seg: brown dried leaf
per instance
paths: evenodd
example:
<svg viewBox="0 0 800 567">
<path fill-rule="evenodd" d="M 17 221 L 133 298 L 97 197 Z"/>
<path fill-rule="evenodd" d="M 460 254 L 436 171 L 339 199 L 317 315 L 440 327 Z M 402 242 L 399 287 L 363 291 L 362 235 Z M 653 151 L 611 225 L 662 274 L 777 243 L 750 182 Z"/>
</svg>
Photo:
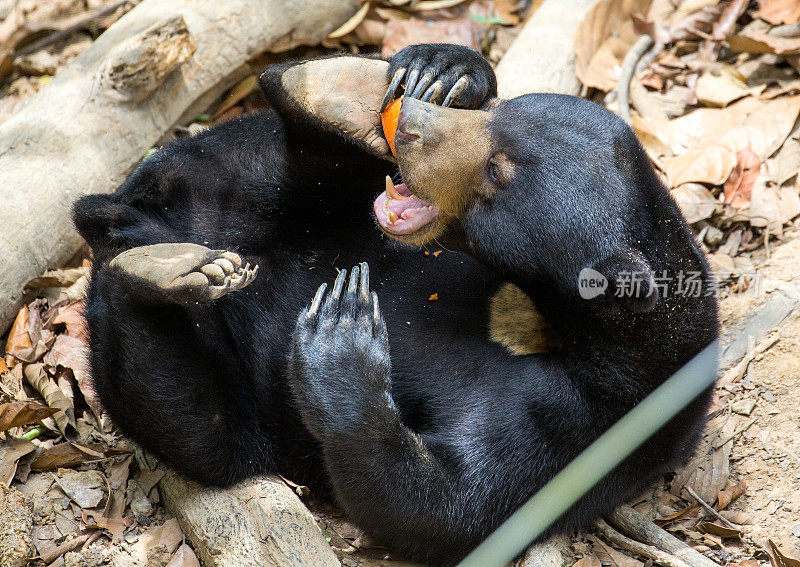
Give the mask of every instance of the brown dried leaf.
<svg viewBox="0 0 800 567">
<path fill-rule="evenodd" d="M 601 561 L 594 555 L 587 555 L 582 558 L 572 565 L 574 567 L 602 567 Z"/>
<path fill-rule="evenodd" d="M 720 511 L 724 509 L 732 502 L 744 494 L 747 488 L 747 482 L 743 479 L 735 486 L 720 492 L 717 498 L 716 508 Z"/>
<path fill-rule="evenodd" d="M 30 303 L 27 308 L 27 320 L 24 324 L 24 328 L 28 336 L 27 342 L 21 334 L 19 347 L 9 351 L 7 344 L 7 352 L 19 360 L 26 362 L 36 362 L 45 354 L 50 347 L 55 339 L 55 335 L 46 323 L 45 320 L 47 316 L 47 301 L 43 299 L 37 299 Z M 30 347 L 26 348 L 23 345 L 30 341 Z"/>
<path fill-rule="evenodd" d="M 679 156 L 662 160 L 662 165 L 672 187 L 691 181 L 718 184 L 724 183 L 737 162 L 736 153 L 748 148 L 763 160 L 774 153 L 783 143 L 790 133 L 800 111 L 800 96 L 784 97 L 769 101 L 763 101 L 751 96 L 722 109 L 706 108 L 696 110 L 666 123 L 660 135 Z"/>
<path fill-rule="evenodd" d="M 786 140 L 778 151 L 770 158 L 766 162 L 767 170 L 771 179 L 778 185 L 782 185 L 800 172 L 800 124 Z"/>
<path fill-rule="evenodd" d="M 156 470 L 142 469 L 137 479 L 137 482 L 145 495 L 149 497 L 152 490 L 164 476 L 164 471 L 160 470 Z"/>
<path fill-rule="evenodd" d="M 757 14 L 760 18 L 774 25 L 789 24 L 797 23 L 800 19 L 800 3 L 796 0 L 759 0 L 759 8 Z"/>
<path fill-rule="evenodd" d="M 736 164 L 736 153 L 728 148 L 719 144 L 709 144 L 701 148 L 693 149 L 677 157 L 667 158 L 661 162 L 668 179 L 670 187 L 676 187 L 686 183 L 693 182 L 707 183 L 715 185 L 723 184 Z"/>
<path fill-rule="evenodd" d="M 30 280 L 24 287 L 28 289 L 42 289 L 50 287 L 69 287 L 79 280 L 81 277 L 86 276 L 90 273 L 89 267 L 79 267 L 77 268 L 67 268 L 47 271 L 41 276 Z"/>
<path fill-rule="evenodd" d="M 724 107 L 735 101 L 751 94 L 751 90 L 746 85 L 741 75 L 732 67 L 725 66 L 720 68 L 702 73 L 697 80 L 695 92 L 698 99 L 704 106 Z"/>
<path fill-rule="evenodd" d="M 631 126 L 651 159 L 658 165 L 658 167 L 663 169 L 660 162 L 662 157 L 672 155 L 669 146 L 669 138 L 663 134 L 669 129 L 669 123 L 665 120 L 659 120 L 651 118 L 644 119 L 637 114 L 633 114 Z"/>
<path fill-rule="evenodd" d="M 200 567 L 200 564 L 195 554 L 189 546 L 184 542 L 175 552 L 166 567 Z"/>
<path fill-rule="evenodd" d="M 105 457 L 102 446 L 98 445 L 86 446 L 75 444 L 77 443 L 64 442 L 47 449 L 36 456 L 31 464 L 31 470 L 44 471 L 72 467 L 85 462 L 95 461 Z"/>
<path fill-rule="evenodd" d="M 651 69 L 647 69 L 639 77 L 639 82 L 644 86 L 656 91 L 661 91 L 664 87 L 664 81 L 663 77 Z"/>
<path fill-rule="evenodd" d="M 35 450 L 35 445 L 28 441 L 16 439 L 6 439 L 0 446 L 0 483 L 8 487 L 13 479 L 16 473 L 18 463 L 21 458 Z"/>
<path fill-rule="evenodd" d="M 762 32 L 754 32 L 751 36 L 741 35 L 735 35 L 727 38 L 729 46 L 734 52 L 760 53 L 764 53 L 786 55 L 793 55 L 800 54 L 800 37 L 788 37 L 788 38 L 772 36 Z"/>
<path fill-rule="evenodd" d="M 591 7 L 578 26 L 575 33 L 574 47 L 576 56 L 575 69 L 577 76 L 584 85 L 610 91 L 615 87 L 618 80 L 620 64 L 639 36 L 634 29 L 633 14 L 646 14 L 651 0 L 601 0 Z"/>
<path fill-rule="evenodd" d="M 63 324 L 66 326 L 67 334 L 80 340 L 88 345 L 89 341 L 89 333 L 84 314 L 86 305 L 84 301 L 79 301 L 74 303 L 58 306 L 57 314 L 53 320 L 54 325 Z"/>
<path fill-rule="evenodd" d="M 24 365 L 24 372 L 25 380 L 41 394 L 48 406 L 58 411 L 52 416 L 59 430 L 66 436 L 71 435 L 77 431 L 76 426 L 73 403 L 64 393 L 47 373 L 42 363 Z"/>
<path fill-rule="evenodd" d="M 595 536 L 589 536 L 593 544 L 593 550 L 597 557 L 603 565 L 609 565 L 612 567 L 643 567 L 643 562 L 628 556 L 607 545 L 600 539 Z"/>
<path fill-rule="evenodd" d="M 702 533 L 711 534 L 725 538 L 738 538 L 743 534 L 742 530 L 732 528 L 717 522 L 711 522 L 707 521 L 698 524 L 698 528 Z"/>
<path fill-rule="evenodd" d="M 95 516 L 95 520 L 99 526 L 109 531 L 112 535 L 112 539 L 116 541 L 122 537 L 126 525 L 124 514 L 126 504 L 125 493 L 130 473 L 130 465 L 132 461 L 132 455 L 128 455 L 120 462 L 107 467 L 106 471 L 109 487 L 111 491 L 104 510 L 101 516 Z"/>
<path fill-rule="evenodd" d="M 103 414 L 103 409 L 99 397 L 94 390 L 91 379 L 91 375 L 88 363 L 89 357 L 89 351 L 88 342 L 68 334 L 62 334 L 57 336 L 50 351 L 44 356 L 43 361 L 50 366 L 67 368 L 71 370 L 87 403 L 97 419 L 100 420 Z M 69 316 L 75 316 L 75 312 L 71 312 Z M 53 321 L 58 323 L 58 317 Z"/>
<path fill-rule="evenodd" d="M 724 194 L 724 202 L 739 210 L 749 205 L 752 194 L 753 187 L 760 174 L 761 168 L 761 160 L 758 155 L 748 148 L 737 152 L 737 163 L 725 182 L 723 190 Z"/>
<path fill-rule="evenodd" d="M 20 352 L 31 348 L 32 344 L 27 329 L 27 323 L 29 316 L 29 310 L 27 305 L 24 305 L 19 311 L 11 328 L 8 337 L 5 348 L 5 352 L 11 355 L 15 355 Z"/>
<path fill-rule="evenodd" d="M 82 512 L 82 519 L 87 528 L 96 529 L 101 529 L 105 530 L 111 535 L 112 541 L 117 541 L 122 538 L 127 527 L 126 523 L 123 519 L 109 518 L 105 517 L 101 511 L 90 509 L 84 509 Z"/>
<path fill-rule="evenodd" d="M 61 488 L 67 496 L 81 508 L 93 508 L 97 506 L 106 498 L 108 489 L 105 477 L 99 472 L 95 470 L 80 471 L 69 469 L 62 469 L 52 476 L 55 481 Z"/>
<path fill-rule="evenodd" d="M 654 519 L 652 522 L 659 526 L 662 526 L 671 522 L 682 518 L 699 507 L 699 504 L 696 502 L 692 502 L 692 503 L 678 511 L 670 515 Z"/>
<path fill-rule="evenodd" d="M 472 19 L 465 16 L 448 20 L 438 20 L 432 21 L 417 19 L 408 19 L 392 18 L 387 23 L 381 53 L 385 56 L 390 56 L 407 46 L 422 43 L 441 43 L 463 45 L 480 50 L 480 36 L 478 24 Z"/>
<path fill-rule="evenodd" d="M 800 561 L 798 558 L 790 556 L 788 551 L 778 546 L 774 541 L 770 539 L 766 548 L 772 567 L 800 567 Z"/>
<path fill-rule="evenodd" d="M 38 422 L 53 415 L 57 410 L 37 403 L 33 401 L 16 401 L 8 403 L 0 404 L 0 433 L 11 428 Z"/>
<path fill-rule="evenodd" d="M 719 514 L 729 521 L 735 524 L 742 525 L 752 525 L 754 522 L 754 516 L 744 511 L 738 510 L 721 510 Z"/>
<path fill-rule="evenodd" d="M 677 202 L 687 222 L 692 224 L 708 218 L 720 209 L 719 202 L 709 190 L 704 185 L 696 183 L 686 183 L 676 188 L 670 192 Z"/>
<path fill-rule="evenodd" d="M 782 226 L 800 214 L 800 195 L 797 187 L 783 187 L 779 188 L 766 184 L 766 180 L 763 176 L 758 178 L 753 188 L 750 204 L 746 212 L 749 216 L 750 224 L 755 227 L 769 227 L 770 233 L 780 236 L 782 232 Z"/>
<path fill-rule="evenodd" d="M 180 545 L 183 539 L 183 535 L 181 531 L 177 520 L 173 518 L 167 521 L 161 526 L 152 527 L 145 531 L 133 547 L 132 552 L 132 556 L 140 558 L 143 564 L 147 562 L 147 554 L 150 549 L 160 546 L 164 546 L 170 554 Z"/>
<path fill-rule="evenodd" d="M 679 118 L 674 119 L 670 123 L 678 137 L 682 134 L 697 142 L 716 140 L 733 151 L 738 151 L 749 147 L 763 159 L 775 152 L 790 133 L 800 111 L 800 96 L 791 96 L 768 101 L 762 101 L 754 97 L 748 97 L 724 109 L 699 109 Z"/>
<path fill-rule="evenodd" d="M 729 461 L 733 443 L 732 439 L 717 449 L 715 445 L 718 441 L 730 438 L 735 429 L 734 420 L 730 415 L 724 414 L 714 418 L 708 423 L 705 434 L 692 460 L 675 476 L 670 487 L 670 493 L 680 497 L 685 486 L 690 486 L 698 496 L 707 502 L 714 501 L 718 494 L 727 484 L 729 476 Z"/>
</svg>

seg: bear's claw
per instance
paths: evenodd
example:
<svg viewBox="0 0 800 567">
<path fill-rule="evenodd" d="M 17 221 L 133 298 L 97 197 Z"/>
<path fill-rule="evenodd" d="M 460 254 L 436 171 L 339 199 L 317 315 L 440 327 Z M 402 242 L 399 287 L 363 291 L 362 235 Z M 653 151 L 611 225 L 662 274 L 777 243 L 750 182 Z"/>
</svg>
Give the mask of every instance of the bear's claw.
<svg viewBox="0 0 800 567">
<path fill-rule="evenodd" d="M 328 284 L 324 283 L 320 285 L 309 307 L 301 313 L 298 324 L 310 329 L 315 329 L 320 325 L 326 325 L 330 327 L 347 322 L 351 319 L 365 321 L 371 324 L 373 333 L 379 333 L 382 323 L 377 294 L 369 289 L 369 267 L 367 263 L 363 263 L 352 268 L 349 280 L 347 276 L 347 270 L 341 270 L 338 274 L 332 289 L 323 303 Z M 347 280 L 347 288 L 345 292 L 345 284 Z"/>
<path fill-rule="evenodd" d="M 209 282 L 205 296 L 210 300 L 216 299 L 234 291 L 242 289 L 251 283 L 256 277 L 258 270 L 258 266 L 251 268 L 249 262 L 242 268 L 240 259 L 238 265 L 230 262 L 228 258 L 223 257 L 216 260 L 211 265 L 205 265 L 201 268 L 201 272 L 207 275 Z M 209 277 L 205 269 L 210 268 L 222 268 L 222 277 L 220 278 L 219 270 L 214 270 L 214 275 Z M 226 266 L 221 266 L 220 261 L 225 262 Z"/>
<path fill-rule="evenodd" d="M 496 81 L 493 71 L 487 62 L 474 50 L 461 46 L 415 45 L 403 49 L 393 57 L 389 68 L 390 84 L 381 106 L 382 112 L 395 97 L 400 87 L 404 87 L 404 96 L 446 106 L 457 106 L 469 109 L 479 108 L 487 98 L 496 94 Z"/>
</svg>

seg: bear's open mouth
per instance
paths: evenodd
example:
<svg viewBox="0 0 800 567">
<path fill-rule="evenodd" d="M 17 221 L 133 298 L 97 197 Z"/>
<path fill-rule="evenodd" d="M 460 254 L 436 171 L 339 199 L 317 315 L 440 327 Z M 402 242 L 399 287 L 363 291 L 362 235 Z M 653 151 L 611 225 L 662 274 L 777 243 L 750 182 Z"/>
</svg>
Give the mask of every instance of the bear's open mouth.
<svg viewBox="0 0 800 567">
<path fill-rule="evenodd" d="M 374 203 L 374 210 L 379 225 L 388 233 L 399 235 L 406 235 L 416 232 L 429 224 L 439 216 L 439 210 L 432 205 L 412 194 L 406 183 L 394 184 L 389 176 L 386 176 L 386 190 L 377 197 Z"/>
</svg>

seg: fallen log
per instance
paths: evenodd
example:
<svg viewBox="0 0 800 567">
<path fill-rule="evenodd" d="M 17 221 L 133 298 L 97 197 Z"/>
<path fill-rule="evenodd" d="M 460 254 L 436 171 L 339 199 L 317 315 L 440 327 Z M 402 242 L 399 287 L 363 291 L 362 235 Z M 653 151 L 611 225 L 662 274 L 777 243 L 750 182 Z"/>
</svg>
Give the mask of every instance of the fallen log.
<svg viewBox="0 0 800 567">
<path fill-rule="evenodd" d="M 496 68 L 499 96 L 507 99 L 531 92 L 549 92 L 565 94 L 578 95 L 581 89 L 581 84 L 575 73 L 574 37 L 576 28 L 588 10 L 597 0 L 572 0 L 567 7 L 562 0 L 545 0 L 533 14 Z"/>
<path fill-rule="evenodd" d="M 269 476 L 248 479 L 229 489 L 205 488 L 167 468 L 158 486 L 165 506 L 176 518 L 204 567 L 287 567 L 299 565 L 312 565 L 316 567 L 339 567 L 340 564 L 310 512 L 291 489 L 277 477 Z M 138 450 L 136 456 L 141 466 L 154 470 L 161 467 L 153 457 Z"/>
<path fill-rule="evenodd" d="M 23 285 L 49 268 L 61 267 L 83 244 L 71 223 L 69 208 L 79 196 L 115 190 L 127 172 L 197 100 L 220 92 L 250 72 L 246 62 L 264 51 L 284 51 L 299 45 L 318 43 L 357 11 L 359 0 L 145 0 L 106 31 L 90 47 L 65 68 L 16 115 L 0 127 L 0 305 L 0 334 L 6 330 L 21 303 Z"/>
</svg>

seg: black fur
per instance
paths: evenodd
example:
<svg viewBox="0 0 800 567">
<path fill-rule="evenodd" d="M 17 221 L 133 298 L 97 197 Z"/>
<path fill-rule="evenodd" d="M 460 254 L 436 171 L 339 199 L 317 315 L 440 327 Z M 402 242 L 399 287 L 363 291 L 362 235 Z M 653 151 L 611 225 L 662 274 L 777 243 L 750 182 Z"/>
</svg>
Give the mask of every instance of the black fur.
<svg viewBox="0 0 800 567">
<path fill-rule="evenodd" d="M 304 116 L 279 88 L 279 67 L 265 72 L 265 92 L 275 109 L 228 122 L 197 136 L 174 142 L 143 162 L 115 194 L 85 197 L 74 206 L 75 223 L 94 251 L 95 262 L 86 317 L 91 327 L 93 382 L 107 410 L 125 433 L 188 476 L 208 485 L 227 485 L 254 474 L 278 472 L 323 494 L 330 490 L 352 519 L 377 539 L 410 558 L 438 564 L 456 562 L 600 434 L 711 341 L 717 334 L 715 298 L 678 296 L 673 287 L 644 300 L 580 299 L 577 288 L 579 270 L 590 266 L 611 279 L 612 290 L 627 269 L 674 276 L 680 270 L 701 272 L 705 291 L 712 286 L 708 268 L 687 227 L 630 129 L 609 113 L 585 101 L 554 95 L 531 95 L 502 103 L 493 110 L 492 134 L 518 166 L 512 184 L 469 210 L 461 228 L 469 253 L 446 251 L 436 257 L 386 239 L 373 224 L 371 204 L 394 167 Z M 191 242 L 236 252 L 261 270 L 251 286 L 213 302 L 185 305 L 145 301 L 127 291 L 122 273 L 109 269 L 109 260 L 128 248 L 162 242 Z M 559 520 L 550 533 L 578 528 L 632 497 L 691 455 L 702 429 L 708 395 L 694 402 Z M 510 279 L 529 293 L 559 333 L 564 349 L 549 355 L 512 356 L 488 338 L 488 301 L 496 289 Z M 321 284 L 360 262 L 368 262 L 384 321 L 368 323 L 373 299 L 346 297 L 343 301 L 350 318 L 340 317 L 338 302 L 309 323 L 299 314 Z M 437 57 L 465 67 L 489 93 L 495 81 L 488 66 L 468 64 L 473 53 L 454 46 L 438 48 Z"/>
</svg>

